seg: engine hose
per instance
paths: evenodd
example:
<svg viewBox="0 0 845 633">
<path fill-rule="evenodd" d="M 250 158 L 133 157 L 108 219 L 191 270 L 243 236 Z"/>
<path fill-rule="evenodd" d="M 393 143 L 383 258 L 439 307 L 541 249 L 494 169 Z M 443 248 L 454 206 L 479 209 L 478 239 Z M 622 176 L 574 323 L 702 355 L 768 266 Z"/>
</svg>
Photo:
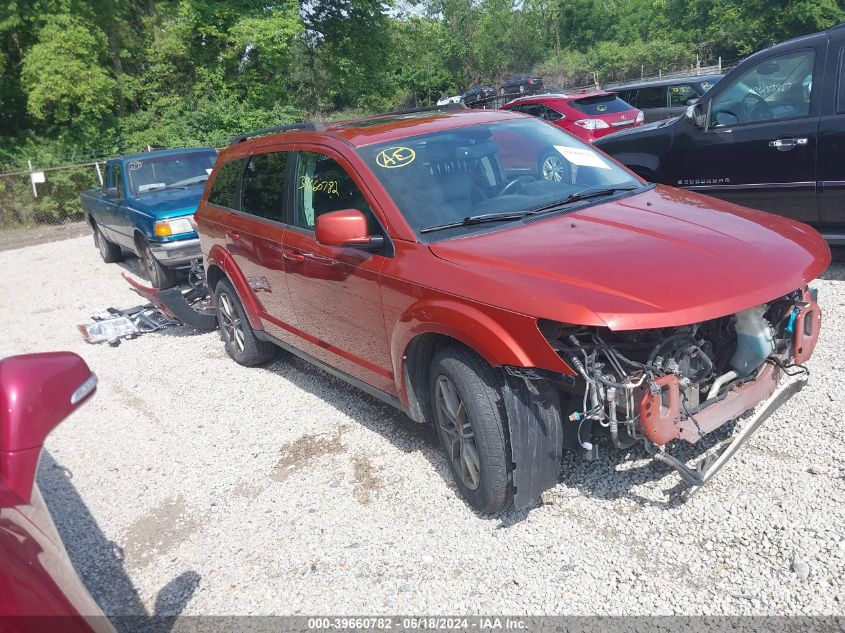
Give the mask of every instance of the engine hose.
<svg viewBox="0 0 845 633">
<path fill-rule="evenodd" d="M 690 339 L 695 345 L 695 340 L 689 332 L 681 332 L 683 333 L 678 333 L 667 338 L 658 344 L 651 352 L 647 364 L 652 365 L 659 352 L 671 343 L 683 339 Z"/>
</svg>

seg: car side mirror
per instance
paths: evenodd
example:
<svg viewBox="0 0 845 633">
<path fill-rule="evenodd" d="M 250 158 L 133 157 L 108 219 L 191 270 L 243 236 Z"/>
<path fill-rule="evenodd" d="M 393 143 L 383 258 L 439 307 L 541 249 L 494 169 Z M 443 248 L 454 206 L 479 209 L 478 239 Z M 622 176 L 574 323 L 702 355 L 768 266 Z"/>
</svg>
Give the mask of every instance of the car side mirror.
<svg viewBox="0 0 845 633">
<path fill-rule="evenodd" d="M 318 243 L 326 246 L 347 247 L 369 250 L 373 250 L 383 246 L 385 239 L 381 236 L 369 236 L 367 219 L 362 211 L 355 209 L 343 209 L 322 214 L 316 217 L 315 236 Z"/>
<path fill-rule="evenodd" d="M 9 357 L 0 361 L 0 506 L 26 504 L 30 502 L 42 446 L 49 433 L 64 419 L 92 395 L 96 388 L 97 379 L 82 358 L 72 352 L 53 352 Z"/>
<path fill-rule="evenodd" d="M 696 127 L 703 129 L 706 127 L 707 117 L 707 109 L 704 104 L 698 101 L 696 103 L 688 106 L 685 115 L 689 119 L 694 123 Z"/>
<path fill-rule="evenodd" d="M 109 187 L 104 189 L 105 197 L 109 199 L 117 199 L 119 196 L 118 188 L 114 187 Z"/>
</svg>

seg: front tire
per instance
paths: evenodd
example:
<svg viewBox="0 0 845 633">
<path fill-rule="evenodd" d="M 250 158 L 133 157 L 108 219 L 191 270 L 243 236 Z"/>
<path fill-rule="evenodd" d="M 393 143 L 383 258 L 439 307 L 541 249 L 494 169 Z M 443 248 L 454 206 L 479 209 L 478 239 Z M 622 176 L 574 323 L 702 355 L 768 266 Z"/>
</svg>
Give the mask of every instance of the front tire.
<svg viewBox="0 0 845 633">
<path fill-rule="evenodd" d="M 465 500 L 480 513 L 489 514 L 501 512 L 511 505 L 513 494 L 506 427 L 501 395 L 496 377 L 492 369 L 474 353 L 462 346 L 449 346 L 436 353 L 430 369 L 430 392 L 435 426 L 456 484 Z"/>
<path fill-rule="evenodd" d="M 140 258 L 149 280 L 155 289 L 165 289 L 173 287 L 177 284 L 177 278 L 176 271 L 162 265 L 155 257 L 147 240 L 139 237 L 138 243 Z"/>
<path fill-rule="evenodd" d="M 268 362 L 277 354 L 278 348 L 271 343 L 258 339 L 253 330 L 243 307 L 232 285 L 225 279 L 221 279 L 216 285 L 214 293 L 214 304 L 217 313 L 221 336 L 224 342 L 226 350 L 230 357 L 238 363 L 245 366 L 253 366 Z"/>
<path fill-rule="evenodd" d="M 94 242 L 102 258 L 105 263 L 115 263 L 122 260 L 122 252 L 119 246 L 109 241 L 104 237 L 100 228 L 95 223 L 93 226 Z"/>
</svg>

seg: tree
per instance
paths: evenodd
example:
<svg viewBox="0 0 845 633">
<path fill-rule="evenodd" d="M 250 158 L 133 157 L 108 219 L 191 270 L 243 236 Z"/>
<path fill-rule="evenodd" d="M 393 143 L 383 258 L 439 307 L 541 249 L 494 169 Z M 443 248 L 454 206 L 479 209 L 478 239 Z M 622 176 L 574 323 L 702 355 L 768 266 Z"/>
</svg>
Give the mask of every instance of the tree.
<svg viewBox="0 0 845 633">
<path fill-rule="evenodd" d="M 27 95 L 28 112 L 37 119 L 51 124 L 88 126 L 111 114 L 115 102 L 116 82 L 104 62 L 105 53 L 107 45 L 105 36 L 101 30 L 91 24 L 84 24 L 70 15 L 54 15 L 39 32 L 38 41 L 28 50 L 23 58 L 21 80 Z"/>
</svg>

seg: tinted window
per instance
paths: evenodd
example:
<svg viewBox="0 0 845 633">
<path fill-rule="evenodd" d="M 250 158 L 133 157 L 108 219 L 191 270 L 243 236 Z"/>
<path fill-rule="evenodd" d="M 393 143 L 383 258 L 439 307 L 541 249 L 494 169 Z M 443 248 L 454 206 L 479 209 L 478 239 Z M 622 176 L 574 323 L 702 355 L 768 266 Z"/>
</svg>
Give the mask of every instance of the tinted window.
<svg viewBox="0 0 845 633">
<path fill-rule="evenodd" d="M 637 94 L 637 107 L 641 109 L 644 108 L 660 108 L 666 106 L 666 86 L 659 86 L 657 87 L 647 87 L 638 89 Z"/>
<path fill-rule="evenodd" d="M 618 97 L 632 106 L 636 107 L 636 90 L 624 90 L 618 93 Z"/>
<path fill-rule="evenodd" d="M 273 220 L 284 221 L 284 185 L 288 156 L 288 152 L 275 152 L 251 157 L 246 167 L 243 178 L 241 192 L 241 211 L 247 213 Z"/>
<path fill-rule="evenodd" d="M 550 107 L 546 106 L 545 118 L 550 121 L 555 121 L 559 120 L 563 118 L 563 114 Z"/>
<path fill-rule="evenodd" d="M 837 112 L 841 113 L 845 111 L 845 47 L 840 52 L 840 59 L 839 70 L 838 85 L 837 108 Z"/>
<path fill-rule="evenodd" d="M 673 85 L 669 87 L 669 92 L 670 106 L 682 106 L 686 105 L 689 99 L 698 98 L 700 95 L 697 89 L 693 85 L 685 83 L 683 84 Z"/>
<path fill-rule="evenodd" d="M 208 199 L 209 203 L 232 209 L 237 209 L 236 200 L 237 187 L 243 164 L 243 160 L 234 160 L 219 167 Z"/>
<path fill-rule="evenodd" d="M 544 118 L 545 106 L 538 104 L 526 104 L 519 107 L 519 111 L 526 114 L 540 118 Z"/>
<path fill-rule="evenodd" d="M 702 81 L 698 83 L 697 87 L 700 95 L 702 95 L 708 91 L 712 87 L 721 79 L 717 77 L 712 79 Z"/>
<path fill-rule="evenodd" d="M 333 159 L 321 154 L 306 152 L 301 152 L 295 180 L 296 194 L 296 208 L 294 224 L 302 228 L 313 230 L 317 215 L 332 211 L 351 208 L 360 210 L 369 215 L 369 205 L 349 174 Z"/>
<path fill-rule="evenodd" d="M 803 50 L 785 54 L 759 62 L 733 80 L 727 88 L 714 98 L 711 108 L 712 116 L 711 124 L 717 126 L 732 125 L 760 121 L 786 119 L 809 115 L 813 80 L 813 72 L 815 55 L 813 50 Z"/>
<path fill-rule="evenodd" d="M 614 94 L 609 95 L 600 95 L 574 100 L 569 102 L 570 107 L 589 115 L 601 115 L 622 112 L 630 110 L 631 106 Z"/>
</svg>

